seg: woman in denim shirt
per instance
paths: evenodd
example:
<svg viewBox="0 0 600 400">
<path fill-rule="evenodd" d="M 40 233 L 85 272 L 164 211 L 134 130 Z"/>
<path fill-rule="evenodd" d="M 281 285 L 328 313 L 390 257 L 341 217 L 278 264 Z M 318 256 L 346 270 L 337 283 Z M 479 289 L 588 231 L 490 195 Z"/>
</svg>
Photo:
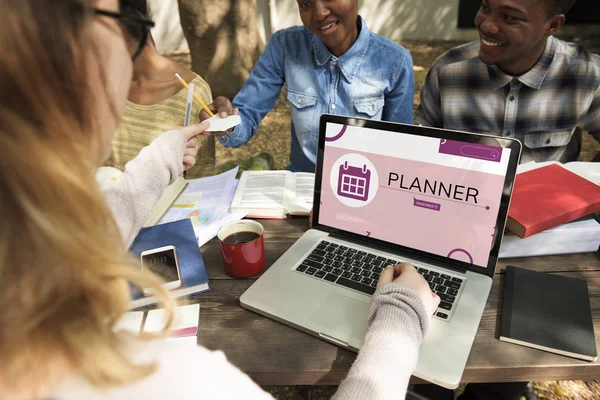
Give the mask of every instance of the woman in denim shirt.
<svg viewBox="0 0 600 400">
<path fill-rule="evenodd" d="M 314 172 L 315 166 L 320 114 L 327 113 L 406 123 L 413 123 L 414 76 L 411 56 L 406 49 L 390 40 L 369 31 L 365 22 L 358 14 L 357 0 L 297 0 L 303 25 L 289 28 L 274 33 L 244 85 L 231 104 L 228 99 L 219 96 L 210 106 L 212 111 L 224 116 L 238 112 L 243 122 L 230 131 L 214 133 L 225 147 L 238 147 L 249 141 L 257 131 L 260 122 L 274 106 L 283 85 L 287 84 L 287 97 L 291 104 L 292 123 L 291 128 L 292 137 L 289 169 L 295 171 Z M 210 117 L 203 110 L 201 120 Z"/>
</svg>

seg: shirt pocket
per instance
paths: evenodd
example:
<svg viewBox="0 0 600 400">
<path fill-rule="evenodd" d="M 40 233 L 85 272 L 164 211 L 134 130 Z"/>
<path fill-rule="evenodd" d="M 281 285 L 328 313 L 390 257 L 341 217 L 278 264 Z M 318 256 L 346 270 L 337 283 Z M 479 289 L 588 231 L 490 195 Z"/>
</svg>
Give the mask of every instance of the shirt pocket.
<svg viewBox="0 0 600 400">
<path fill-rule="evenodd" d="M 315 124 L 316 103 L 317 105 L 318 96 L 312 93 L 309 93 L 293 89 L 288 89 L 287 99 L 292 105 L 291 109 L 292 119 L 297 134 L 305 134 L 310 132 L 313 126 L 318 126 L 318 120 Z"/>
<path fill-rule="evenodd" d="M 532 131 L 524 135 L 523 143 L 525 147 L 532 149 L 538 149 L 550 147 L 559 147 L 566 146 L 571 140 L 573 132 L 573 129 L 560 129 L 556 130 L 544 130 Z"/>
<path fill-rule="evenodd" d="M 385 102 L 383 96 L 376 96 L 378 97 L 373 97 L 354 100 L 354 106 L 357 113 L 361 114 L 365 114 L 371 118 L 381 118 L 382 110 Z"/>
</svg>

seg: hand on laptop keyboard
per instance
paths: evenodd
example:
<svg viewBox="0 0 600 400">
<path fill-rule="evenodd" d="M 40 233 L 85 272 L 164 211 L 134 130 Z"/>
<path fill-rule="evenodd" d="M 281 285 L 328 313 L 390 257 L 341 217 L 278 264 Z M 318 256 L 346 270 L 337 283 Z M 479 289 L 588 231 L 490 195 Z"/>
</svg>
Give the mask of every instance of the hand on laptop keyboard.
<svg viewBox="0 0 600 400">
<path fill-rule="evenodd" d="M 397 258 L 391 259 L 378 255 L 323 240 L 317 245 L 295 269 L 298 272 L 361 292 L 370 295 L 375 292 L 378 279 L 386 266 L 401 264 Z M 435 317 L 448 321 L 464 279 L 459 277 L 425 268 L 412 266 L 425 280 L 433 292 L 437 294 L 441 300 Z M 394 270 L 394 277 L 390 282 L 397 278 L 400 273 Z"/>
<path fill-rule="evenodd" d="M 404 262 L 396 265 L 386 267 L 381 274 L 377 283 L 377 287 L 390 283 L 404 284 L 414 289 L 421 298 L 429 315 L 433 315 L 440 303 L 440 297 L 432 291 L 429 284 L 417 270 L 409 263 Z"/>
</svg>

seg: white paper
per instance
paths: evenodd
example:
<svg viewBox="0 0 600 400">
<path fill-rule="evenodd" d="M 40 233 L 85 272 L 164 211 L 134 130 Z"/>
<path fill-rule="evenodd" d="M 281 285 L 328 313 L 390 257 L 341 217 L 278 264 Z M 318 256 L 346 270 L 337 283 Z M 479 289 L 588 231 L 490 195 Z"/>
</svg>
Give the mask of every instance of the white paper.
<svg viewBox="0 0 600 400">
<path fill-rule="evenodd" d="M 596 162 L 588 162 L 575 161 L 567 163 L 563 166 L 572 172 L 577 174 L 595 183 L 600 185 L 600 163 Z"/>
<path fill-rule="evenodd" d="M 225 193 L 222 199 L 222 203 L 227 205 L 227 209 L 212 220 L 210 224 L 201 228 L 195 230 L 197 240 L 200 247 L 205 244 L 217 235 L 219 229 L 226 224 L 232 222 L 240 220 L 245 217 L 245 213 L 229 213 L 228 210 L 234 196 L 237 186 L 239 182 L 236 178 L 227 190 L 229 191 Z"/>
<path fill-rule="evenodd" d="M 214 221 L 209 225 L 204 227 L 201 229 L 195 229 L 196 237 L 198 242 L 199 248 L 205 244 L 213 238 L 216 237 L 219 230 L 222 226 L 231 222 L 238 221 L 245 217 L 247 215 L 243 213 L 228 213 L 220 218 Z"/>
<path fill-rule="evenodd" d="M 181 349 L 179 348 L 192 349 L 198 346 L 197 342 L 198 340 L 196 335 L 191 336 L 179 337 L 171 337 L 167 338 L 166 343 L 168 349 L 174 349 L 172 348 Z"/>
<path fill-rule="evenodd" d="M 140 331 L 143 319 L 144 313 L 143 311 L 135 311 L 133 312 L 125 312 L 122 316 L 117 322 L 114 328 L 115 332 L 123 331 L 133 333 L 139 333 Z"/>
<path fill-rule="evenodd" d="M 502 243 L 499 254 L 499 258 L 517 257 L 588 252 L 596 252 L 600 243 L 600 224 L 594 219 L 566 223 L 525 238 L 521 238 L 512 234 L 505 234 Z"/>
<path fill-rule="evenodd" d="M 225 118 L 222 118 L 217 114 L 207 120 L 210 124 L 206 131 L 214 132 L 218 132 L 225 131 L 241 123 L 241 117 L 238 115 L 231 115 Z"/>
<path fill-rule="evenodd" d="M 192 223 L 195 228 L 210 224 L 214 215 L 228 210 L 229 204 L 224 204 L 230 191 L 230 187 L 236 183 L 235 177 L 238 169 L 237 167 L 218 175 L 204 178 L 192 179 L 187 180 L 188 185 L 182 193 L 175 201 L 173 205 L 161 219 L 160 223 L 170 222 L 187 218 L 191 219 Z"/>
<path fill-rule="evenodd" d="M 245 214 L 229 214 L 229 208 L 237 186 L 236 176 L 238 167 L 217 176 L 188 180 L 189 184 L 160 221 L 160 223 L 164 223 L 189 218 L 194 228 L 199 246 L 204 244 L 215 237 L 220 227 L 229 222 L 235 221 L 243 218 Z"/>
<path fill-rule="evenodd" d="M 187 336 L 195 335 L 197 331 L 200 309 L 200 304 L 193 304 L 191 305 L 182 306 L 174 308 L 174 317 L 173 322 L 168 333 L 194 328 L 194 332 Z M 148 311 L 143 330 L 145 332 L 155 333 L 162 331 L 166 321 L 166 309 L 156 309 Z"/>
<path fill-rule="evenodd" d="M 564 164 L 556 161 L 551 161 L 541 162 L 529 161 L 529 162 L 521 164 L 517 168 L 517 174 L 523 173 L 535 169 L 554 164 L 558 165 L 596 184 L 600 184 L 600 163 L 590 162 L 580 162 L 578 161 L 568 162 Z"/>
</svg>

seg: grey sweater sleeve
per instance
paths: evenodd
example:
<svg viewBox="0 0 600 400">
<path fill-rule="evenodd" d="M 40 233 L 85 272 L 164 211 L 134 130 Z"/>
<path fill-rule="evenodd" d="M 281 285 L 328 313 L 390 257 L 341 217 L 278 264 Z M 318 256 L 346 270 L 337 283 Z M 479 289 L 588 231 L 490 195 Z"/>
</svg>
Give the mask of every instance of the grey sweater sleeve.
<svg viewBox="0 0 600 400">
<path fill-rule="evenodd" d="M 148 215 L 162 194 L 165 188 L 183 173 L 183 157 L 187 142 L 185 136 L 178 130 L 166 132 L 151 142 L 151 144 L 142 149 L 138 156 L 126 164 L 123 174 L 116 183 L 104 191 L 104 196 L 113 214 L 126 246 L 130 245 L 142 226 Z"/>
<path fill-rule="evenodd" d="M 429 319 L 422 301 L 414 290 L 406 285 L 394 284 L 387 284 L 377 289 L 374 295 L 369 314 L 370 327 L 366 335 L 364 343 L 347 377 L 342 383 L 333 398 L 338 400 L 343 399 L 404 399 L 410 377 L 417 363 L 419 347 L 429 327 Z"/>
</svg>

